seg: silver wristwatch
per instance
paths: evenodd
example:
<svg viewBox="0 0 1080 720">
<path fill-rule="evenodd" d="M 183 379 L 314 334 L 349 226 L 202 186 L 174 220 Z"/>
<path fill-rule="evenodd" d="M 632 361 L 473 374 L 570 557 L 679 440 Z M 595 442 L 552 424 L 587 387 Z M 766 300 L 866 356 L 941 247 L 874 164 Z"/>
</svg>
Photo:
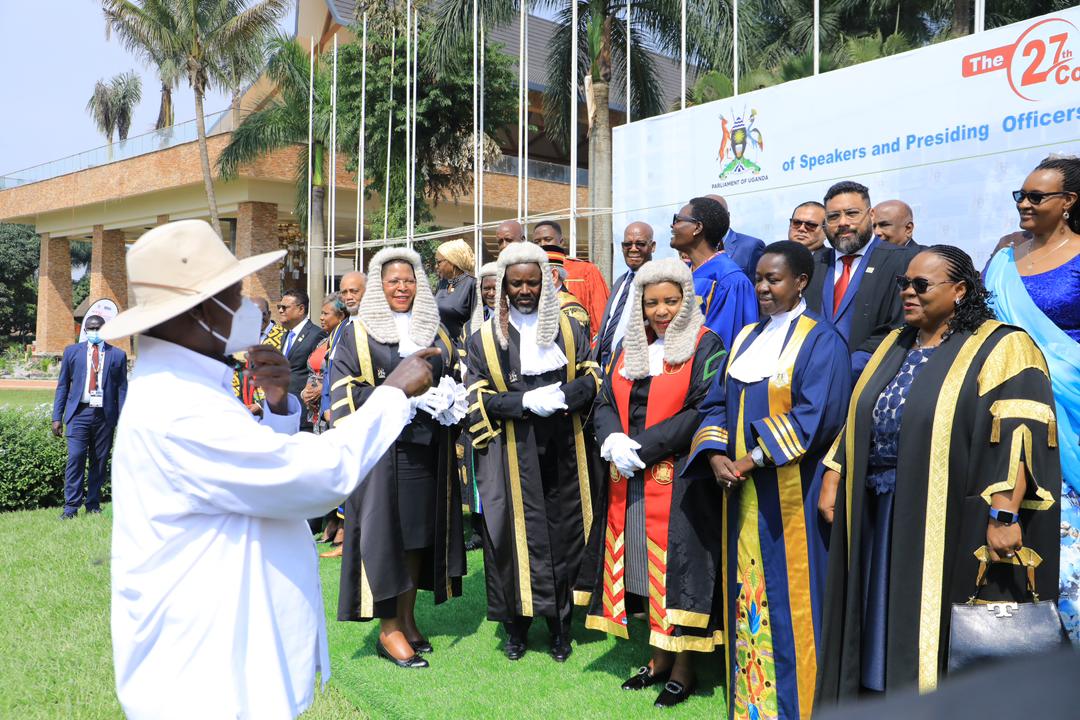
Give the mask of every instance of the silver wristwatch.
<svg viewBox="0 0 1080 720">
<path fill-rule="evenodd" d="M 760 468 L 765 466 L 765 456 L 761 446 L 755 446 L 750 452 L 750 456 L 756 467 Z"/>
</svg>

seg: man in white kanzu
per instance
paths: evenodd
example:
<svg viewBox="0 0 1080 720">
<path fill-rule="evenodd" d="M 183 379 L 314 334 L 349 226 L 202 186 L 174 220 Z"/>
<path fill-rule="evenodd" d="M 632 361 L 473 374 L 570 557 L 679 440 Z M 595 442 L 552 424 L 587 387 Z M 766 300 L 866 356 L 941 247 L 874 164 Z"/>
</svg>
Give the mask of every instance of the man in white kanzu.
<svg viewBox="0 0 1080 720">
<path fill-rule="evenodd" d="M 261 318 L 257 305 L 241 295 L 241 279 L 281 258 L 279 251 L 237 261 L 206 222 L 189 220 L 165 224 L 144 234 L 127 252 L 128 281 L 136 304 L 103 326 L 100 335 L 109 340 L 137 334 L 138 358 L 118 425 L 112 470 L 113 515 L 111 619 L 117 694 L 128 718 L 293 718 L 312 704 L 316 671 L 329 678 L 327 643 L 316 551 L 306 520 L 341 504 L 400 434 L 412 415 L 409 397 L 425 392 L 432 379 L 426 358 L 437 350 L 422 350 L 401 362 L 361 409 L 323 435 L 297 433 L 302 408 L 288 393 L 289 365 L 278 350 L 258 345 Z M 233 395 L 231 354 L 251 347 L 249 374 L 265 394 L 262 418 L 255 418 Z"/>
</svg>

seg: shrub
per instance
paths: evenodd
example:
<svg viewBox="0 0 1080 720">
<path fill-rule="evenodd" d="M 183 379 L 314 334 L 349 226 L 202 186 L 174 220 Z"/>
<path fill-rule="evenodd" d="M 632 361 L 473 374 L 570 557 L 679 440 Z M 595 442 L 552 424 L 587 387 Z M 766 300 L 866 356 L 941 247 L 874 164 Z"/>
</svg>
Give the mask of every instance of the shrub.
<svg viewBox="0 0 1080 720">
<path fill-rule="evenodd" d="M 0 407 L 0 511 L 31 509 L 46 507 L 60 507 L 63 503 L 64 473 L 67 456 L 66 440 L 52 436 L 51 428 L 51 408 L 45 404 L 30 408 Z M 107 480 L 102 492 L 103 500 L 108 497 L 109 484 Z"/>
</svg>

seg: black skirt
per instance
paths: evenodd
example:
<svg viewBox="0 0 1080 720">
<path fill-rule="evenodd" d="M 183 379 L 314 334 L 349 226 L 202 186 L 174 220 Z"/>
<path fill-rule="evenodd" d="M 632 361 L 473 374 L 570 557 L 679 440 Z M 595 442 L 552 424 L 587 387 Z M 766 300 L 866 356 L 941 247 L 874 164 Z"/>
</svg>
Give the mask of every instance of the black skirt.
<svg viewBox="0 0 1080 720">
<path fill-rule="evenodd" d="M 435 526 L 437 455 L 428 447 L 399 441 L 396 446 L 396 467 L 398 510 L 404 550 L 408 551 L 425 549 L 434 546 Z"/>
</svg>

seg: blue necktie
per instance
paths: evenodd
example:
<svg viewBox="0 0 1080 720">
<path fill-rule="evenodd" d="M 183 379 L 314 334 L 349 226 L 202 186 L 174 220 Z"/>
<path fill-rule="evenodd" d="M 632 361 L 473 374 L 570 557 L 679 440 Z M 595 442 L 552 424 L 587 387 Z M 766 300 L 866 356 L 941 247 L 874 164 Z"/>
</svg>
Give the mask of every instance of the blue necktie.
<svg viewBox="0 0 1080 720">
<path fill-rule="evenodd" d="M 291 349 L 293 342 L 295 338 L 295 331 L 289 331 L 286 341 L 285 346 L 284 355 L 287 356 Z"/>
<path fill-rule="evenodd" d="M 631 284 L 634 277 L 634 271 L 629 271 L 623 284 L 620 288 L 620 296 L 608 319 L 608 324 L 601 342 L 601 368 L 603 369 L 607 364 L 613 351 L 614 336 L 632 288 Z"/>
</svg>

